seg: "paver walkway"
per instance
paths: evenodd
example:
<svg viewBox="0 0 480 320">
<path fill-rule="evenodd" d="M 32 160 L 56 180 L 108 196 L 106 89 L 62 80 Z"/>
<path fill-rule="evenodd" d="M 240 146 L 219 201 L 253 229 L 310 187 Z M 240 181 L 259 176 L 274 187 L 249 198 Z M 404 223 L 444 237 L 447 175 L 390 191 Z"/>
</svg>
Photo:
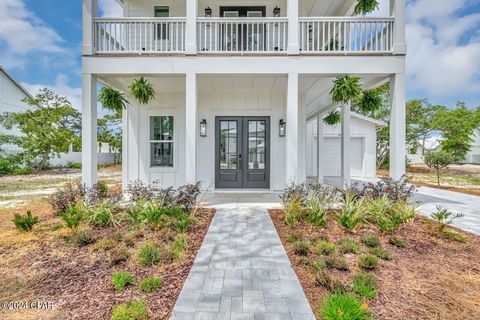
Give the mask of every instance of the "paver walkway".
<svg viewBox="0 0 480 320">
<path fill-rule="evenodd" d="M 301 286 L 291 266 L 288 258 L 266 209 L 268 206 L 248 203 L 247 198 L 221 201 L 223 205 L 217 206 L 217 211 L 174 308 L 171 320 L 210 319 L 234 320 L 241 319 L 255 320 L 259 319 L 272 320 L 310 320 L 315 319 Z"/>
</svg>

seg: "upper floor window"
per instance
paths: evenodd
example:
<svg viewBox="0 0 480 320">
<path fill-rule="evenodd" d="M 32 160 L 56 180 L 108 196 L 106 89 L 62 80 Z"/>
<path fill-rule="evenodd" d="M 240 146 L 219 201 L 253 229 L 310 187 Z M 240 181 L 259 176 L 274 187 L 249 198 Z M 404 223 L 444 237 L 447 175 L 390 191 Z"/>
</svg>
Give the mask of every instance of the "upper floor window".
<svg viewBox="0 0 480 320">
<path fill-rule="evenodd" d="M 173 116 L 150 116 L 150 167 L 173 167 L 174 165 L 174 125 L 174 120 Z"/>
<path fill-rule="evenodd" d="M 156 36 L 157 40 L 168 40 L 169 38 L 169 25 L 165 23 L 158 23 L 156 27 L 157 31 L 156 34 L 158 35 Z M 155 6 L 154 9 L 154 17 L 161 17 L 159 18 L 165 17 L 169 17 L 169 7 L 167 6 Z"/>
</svg>

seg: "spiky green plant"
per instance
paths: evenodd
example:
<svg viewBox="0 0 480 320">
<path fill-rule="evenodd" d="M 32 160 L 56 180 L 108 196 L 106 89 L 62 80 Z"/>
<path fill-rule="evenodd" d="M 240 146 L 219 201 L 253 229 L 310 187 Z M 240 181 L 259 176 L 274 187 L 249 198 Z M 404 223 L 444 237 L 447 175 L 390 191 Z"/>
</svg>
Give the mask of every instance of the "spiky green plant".
<svg viewBox="0 0 480 320">
<path fill-rule="evenodd" d="M 108 87 L 101 88 L 98 96 L 98 100 L 102 105 L 104 109 L 120 112 L 125 109 L 128 102 L 123 93 L 112 88 Z"/>
<path fill-rule="evenodd" d="M 151 100 L 155 99 L 155 95 L 156 95 L 153 85 L 146 79 L 143 76 L 139 79 L 134 79 L 132 83 L 129 87 L 130 91 L 130 94 L 142 104 L 148 104 Z"/>
<path fill-rule="evenodd" d="M 323 122 L 327 125 L 335 125 L 341 122 L 341 116 L 340 112 L 336 111 L 333 111 L 329 112 L 329 114 L 323 118 Z"/>
<path fill-rule="evenodd" d="M 379 94 L 377 90 L 364 90 L 358 102 L 358 105 L 361 110 L 365 112 L 372 112 L 378 110 L 382 105 L 382 98 L 380 94 Z"/>
<path fill-rule="evenodd" d="M 348 75 L 344 75 L 336 78 L 333 82 L 334 84 L 330 92 L 332 99 L 333 103 L 350 104 L 361 96 L 362 92 L 360 81 L 361 79 L 358 77 L 353 77 Z"/>
<path fill-rule="evenodd" d="M 379 8 L 379 4 L 378 0 L 357 0 L 357 4 L 354 10 L 354 14 L 357 15 L 364 15 L 370 13 L 374 11 Z"/>
</svg>

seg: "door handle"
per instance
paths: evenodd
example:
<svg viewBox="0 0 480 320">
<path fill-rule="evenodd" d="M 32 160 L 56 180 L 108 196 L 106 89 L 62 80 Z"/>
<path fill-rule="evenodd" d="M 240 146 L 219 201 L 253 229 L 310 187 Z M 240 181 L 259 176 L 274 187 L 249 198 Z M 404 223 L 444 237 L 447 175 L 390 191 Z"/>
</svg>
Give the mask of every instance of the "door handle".
<svg viewBox="0 0 480 320">
<path fill-rule="evenodd" d="M 239 168 L 240 170 L 242 163 L 242 155 L 240 154 L 238 156 Z"/>
</svg>

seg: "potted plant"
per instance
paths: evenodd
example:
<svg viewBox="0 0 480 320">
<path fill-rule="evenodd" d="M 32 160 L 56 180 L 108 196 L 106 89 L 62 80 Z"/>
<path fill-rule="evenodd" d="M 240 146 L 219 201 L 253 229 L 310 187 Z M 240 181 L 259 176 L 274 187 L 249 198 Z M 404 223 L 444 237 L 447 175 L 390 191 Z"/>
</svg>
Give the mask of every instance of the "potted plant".
<svg viewBox="0 0 480 320">
<path fill-rule="evenodd" d="M 108 87 L 103 87 L 100 91 L 98 98 L 98 101 L 102 104 L 103 108 L 117 112 L 121 112 L 124 108 L 125 109 L 128 102 L 125 97 L 124 94 L 112 88 Z"/>
<path fill-rule="evenodd" d="M 153 85 L 146 79 L 143 76 L 139 79 L 134 79 L 132 83 L 129 87 L 130 91 L 130 94 L 142 104 L 148 104 L 151 100 L 155 98 L 155 91 Z"/>
<path fill-rule="evenodd" d="M 378 0 L 357 0 L 357 5 L 355 6 L 354 13 L 356 15 L 364 15 L 370 13 L 374 11 L 379 8 L 379 4 Z"/>
</svg>

